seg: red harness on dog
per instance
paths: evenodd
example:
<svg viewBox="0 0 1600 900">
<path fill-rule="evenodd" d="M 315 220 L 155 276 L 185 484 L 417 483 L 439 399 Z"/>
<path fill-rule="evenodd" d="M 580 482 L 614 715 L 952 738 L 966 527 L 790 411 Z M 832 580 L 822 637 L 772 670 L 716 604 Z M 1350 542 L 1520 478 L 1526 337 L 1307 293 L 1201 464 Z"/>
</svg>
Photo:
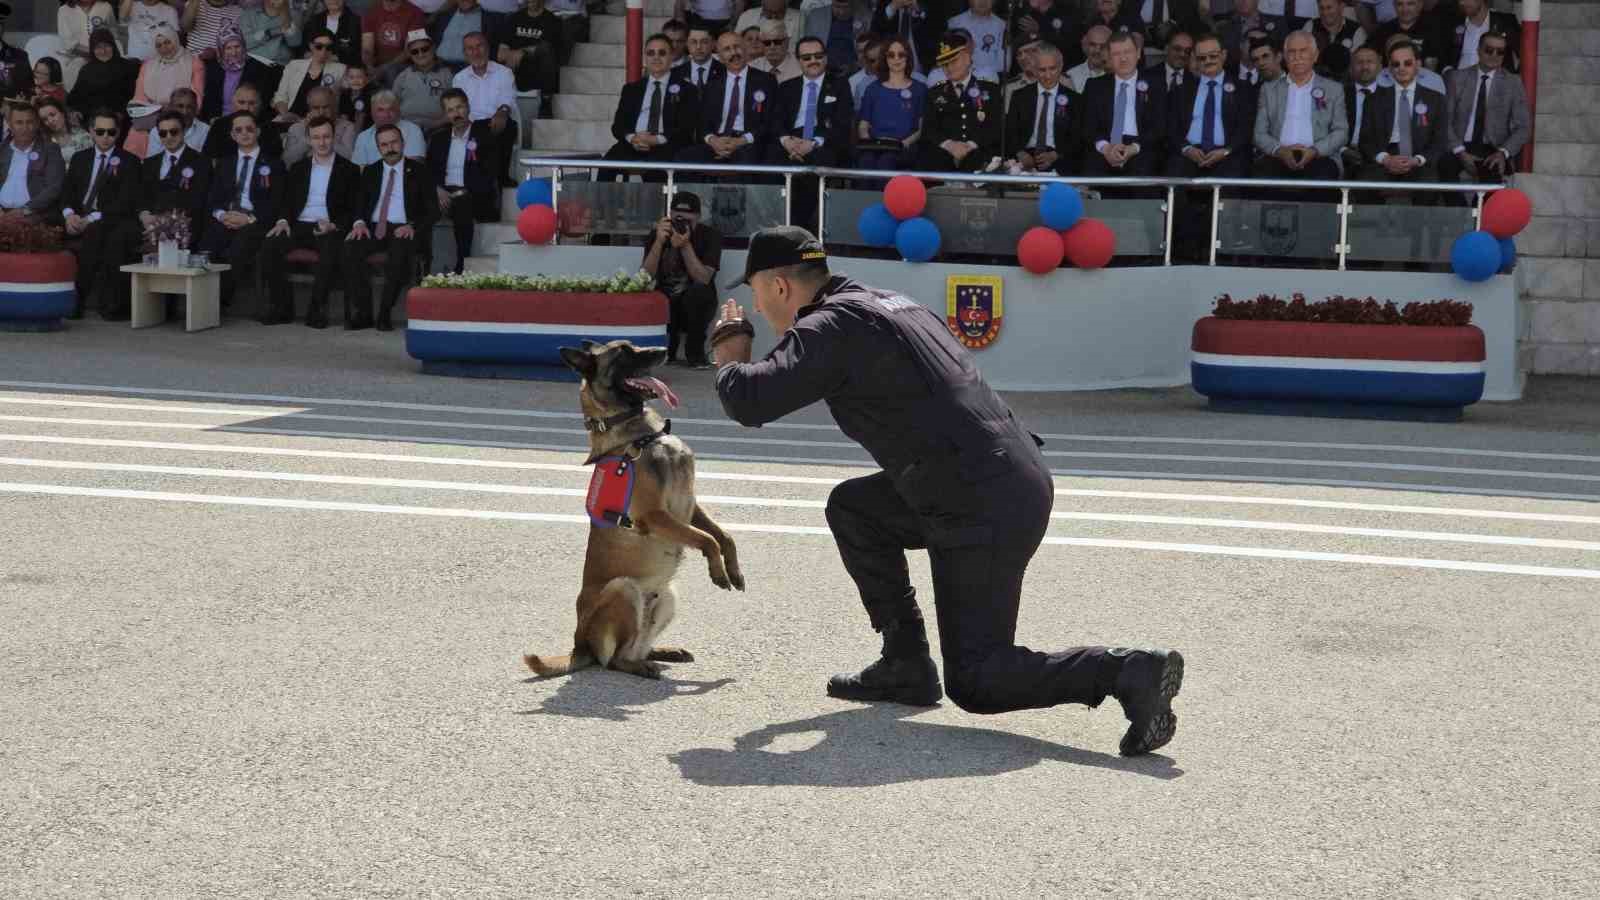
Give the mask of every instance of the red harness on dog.
<svg viewBox="0 0 1600 900">
<path fill-rule="evenodd" d="M 632 529 L 634 524 L 629 514 L 635 474 L 635 464 L 644 448 L 670 432 L 670 420 L 665 423 L 662 431 L 650 434 L 630 443 L 622 455 L 609 455 L 596 459 L 586 499 L 586 511 L 593 526 L 599 528 L 621 527 Z"/>
</svg>

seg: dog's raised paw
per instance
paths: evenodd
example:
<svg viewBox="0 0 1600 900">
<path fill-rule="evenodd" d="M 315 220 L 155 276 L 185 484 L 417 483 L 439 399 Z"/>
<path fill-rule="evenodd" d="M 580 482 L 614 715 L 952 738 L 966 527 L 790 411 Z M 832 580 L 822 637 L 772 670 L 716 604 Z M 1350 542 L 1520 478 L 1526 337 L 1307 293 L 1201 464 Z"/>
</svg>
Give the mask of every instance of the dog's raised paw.
<svg viewBox="0 0 1600 900">
<path fill-rule="evenodd" d="M 709 573 L 709 577 L 714 584 L 721 589 L 728 590 L 732 588 L 732 584 L 729 579 L 728 573 L 720 568 L 712 568 Z"/>
<path fill-rule="evenodd" d="M 729 579 L 733 588 L 743 592 L 746 588 L 746 583 L 741 571 L 736 567 L 729 569 Z"/>
</svg>

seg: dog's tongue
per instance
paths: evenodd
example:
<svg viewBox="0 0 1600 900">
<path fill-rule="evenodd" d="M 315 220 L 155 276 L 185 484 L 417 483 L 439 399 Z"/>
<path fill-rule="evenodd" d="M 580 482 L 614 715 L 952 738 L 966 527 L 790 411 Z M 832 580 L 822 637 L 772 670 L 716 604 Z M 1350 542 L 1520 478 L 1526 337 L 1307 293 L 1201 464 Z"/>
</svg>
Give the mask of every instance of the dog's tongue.
<svg viewBox="0 0 1600 900">
<path fill-rule="evenodd" d="M 660 398 L 664 400 L 671 408 L 677 408 L 680 402 L 678 397 L 666 383 L 653 376 L 644 376 L 639 379 L 651 385 L 658 393 Z"/>
</svg>

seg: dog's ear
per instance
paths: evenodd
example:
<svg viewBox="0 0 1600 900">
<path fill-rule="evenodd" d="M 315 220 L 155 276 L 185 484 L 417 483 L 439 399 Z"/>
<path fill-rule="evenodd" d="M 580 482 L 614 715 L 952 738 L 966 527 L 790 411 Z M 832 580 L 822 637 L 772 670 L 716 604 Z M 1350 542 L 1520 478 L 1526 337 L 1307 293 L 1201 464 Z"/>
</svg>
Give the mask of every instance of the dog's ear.
<svg viewBox="0 0 1600 900">
<path fill-rule="evenodd" d="M 560 347 L 559 352 L 564 362 L 572 369 L 585 378 L 592 378 L 596 370 L 596 359 L 587 348 L 581 349 L 566 347 Z M 593 342 L 585 341 L 585 345 Z"/>
<path fill-rule="evenodd" d="M 633 361 L 637 364 L 646 369 L 658 367 L 664 362 L 667 356 L 667 348 L 657 347 L 638 348 L 629 345 L 626 349 Z"/>
<path fill-rule="evenodd" d="M 587 339 L 583 339 L 581 342 L 581 346 L 584 351 L 592 351 L 596 346 L 601 346 L 594 341 Z"/>
</svg>

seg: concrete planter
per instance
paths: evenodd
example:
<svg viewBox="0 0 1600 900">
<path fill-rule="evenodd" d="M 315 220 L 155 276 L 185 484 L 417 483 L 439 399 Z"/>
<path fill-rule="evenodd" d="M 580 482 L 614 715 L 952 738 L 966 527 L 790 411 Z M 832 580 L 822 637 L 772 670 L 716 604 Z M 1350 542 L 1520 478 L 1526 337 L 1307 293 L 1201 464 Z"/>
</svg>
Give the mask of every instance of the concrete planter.
<svg viewBox="0 0 1600 900">
<path fill-rule="evenodd" d="M 64 326 L 63 318 L 71 313 L 76 303 L 75 281 L 76 257 L 66 252 L 45 253 L 0 253 L 0 331 L 24 331 L 37 332 L 61 330 Z"/>
<path fill-rule="evenodd" d="M 1195 323 L 1192 338 L 1191 379 L 1194 390 L 1208 397 L 1214 409 L 1285 414 L 1451 421 L 1461 418 L 1464 407 L 1481 399 L 1485 381 L 1485 338 L 1476 326 L 1429 326 L 1338 324 L 1239 320 L 1204 317 Z"/>
<path fill-rule="evenodd" d="M 421 361 L 424 373 L 475 377 L 565 379 L 568 372 L 557 351 L 563 346 L 577 346 L 584 340 L 603 342 L 625 338 L 640 346 L 665 346 L 669 304 L 663 293 L 584 293 L 412 288 L 407 295 L 406 347 L 411 356 Z"/>
</svg>

